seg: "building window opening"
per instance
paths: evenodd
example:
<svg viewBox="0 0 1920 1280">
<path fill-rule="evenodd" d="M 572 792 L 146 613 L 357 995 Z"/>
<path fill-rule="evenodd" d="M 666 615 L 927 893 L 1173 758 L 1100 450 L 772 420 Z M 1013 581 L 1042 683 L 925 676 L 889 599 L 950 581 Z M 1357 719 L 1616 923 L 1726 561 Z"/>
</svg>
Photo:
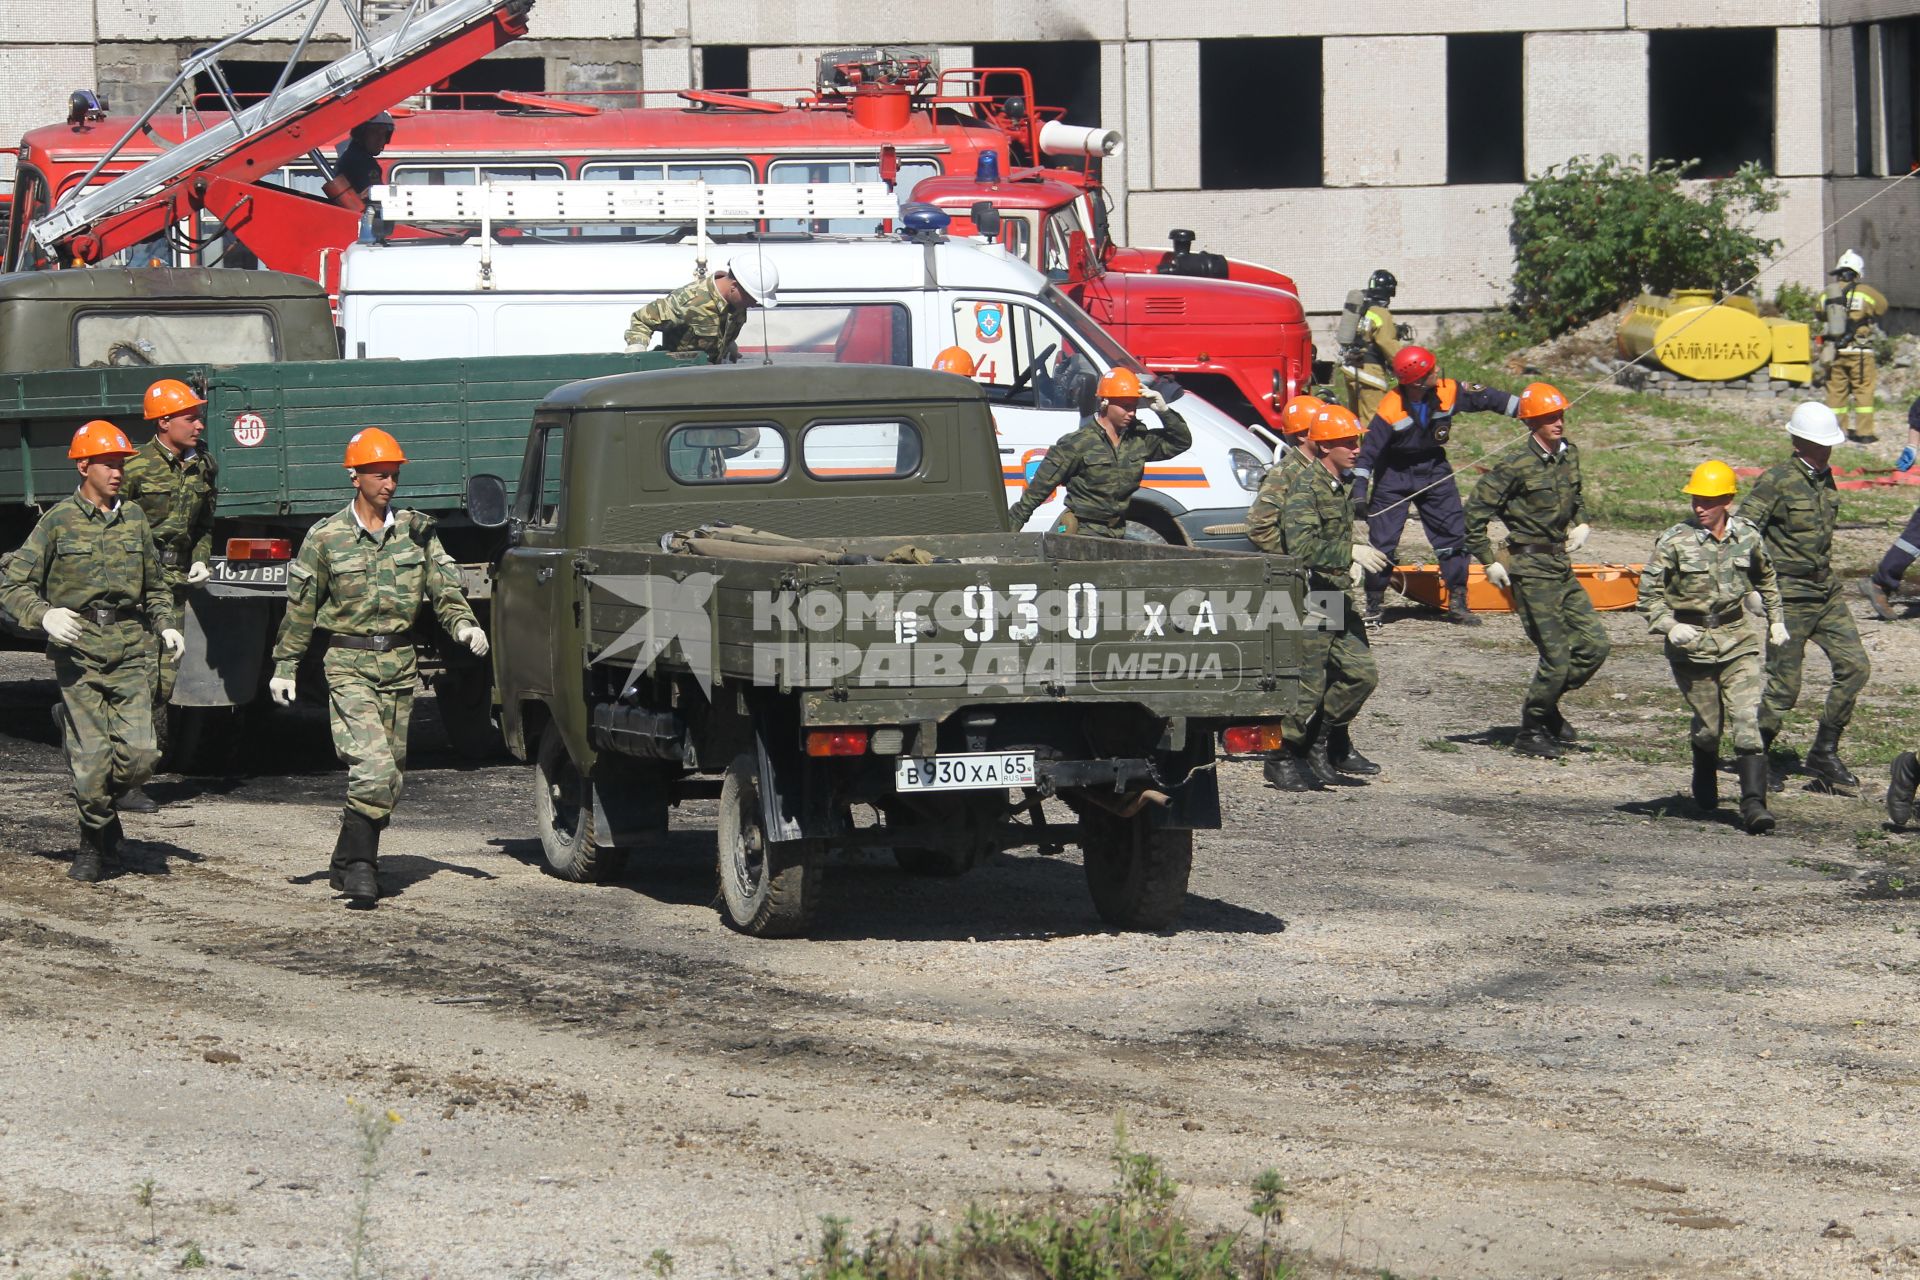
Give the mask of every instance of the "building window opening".
<svg viewBox="0 0 1920 1280">
<path fill-rule="evenodd" d="M 1447 182 L 1454 184 L 1520 183 L 1525 180 L 1523 109 L 1523 34 L 1515 32 L 1447 36 Z"/>
<path fill-rule="evenodd" d="M 259 102 L 274 88 L 286 63 L 282 61 L 258 61 L 222 60 L 221 69 L 237 102 L 244 106 Z M 193 102 L 200 110 L 223 111 L 225 106 L 212 75 L 204 70 L 196 74 L 193 84 Z M 329 64 L 323 61 L 303 61 L 296 64 L 288 82 L 292 82 L 320 70 Z"/>
<path fill-rule="evenodd" d="M 973 48 L 972 65 L 983 67 L 1025 67 L 1031 74 L 1038 105 L 1065 107 L 1064 122 L 1088 127 L 1119 123 L 1101 121 L 1101 53 L 1098 41 L 1031 41 L 976 44 Z"/>
<path fill-rule="evenodd" d="M 709 45 L 700 47 L 701 87 L 708 90 L 727 91 L 743 91 L 749 87 L 749 51 L 746 45 Z"/>
<path fill-rule="evenodd" d="M 1775 111 L 1775 31 L 1771 28 L 1720 28 L 1651 32 L 1649 38 L 1650 149 L 1654 160 L 1697 161 L 1689 177 L 1720 178 L 1751 162 L 1772 170 Z"/>
<path fill-rule="evenodd" d="M 1906 18 L 1881 24 L 1881 56 L 1882 116 L 1885 138 L 1885 175 L 1903 176 L 1920 166 L 1920 19 Z"/>
<path fill-rule="evenodd" d="M 436 109 L 450 108 L 480 110 L 518 109 L 511 104 L 492 96 L 493 92 L 501 90 L 538 93 L 545 90 L 545 64 L 542 58 L 488 58 L 459 70 L 434 86 L 431 104 Z"/>
<path fill-rule="evenodd" d="M 1317 187 L 1323 183 L 1322 103 L 1323 91 L 1322 41 L 1317 38 L 1284 37 L 1200 40 L 1201 185 L 1208 189 L 1251 189 Z M 1285 111 L 1276 111 L 1276 103 L 1286 103 Z"/>
</svg>

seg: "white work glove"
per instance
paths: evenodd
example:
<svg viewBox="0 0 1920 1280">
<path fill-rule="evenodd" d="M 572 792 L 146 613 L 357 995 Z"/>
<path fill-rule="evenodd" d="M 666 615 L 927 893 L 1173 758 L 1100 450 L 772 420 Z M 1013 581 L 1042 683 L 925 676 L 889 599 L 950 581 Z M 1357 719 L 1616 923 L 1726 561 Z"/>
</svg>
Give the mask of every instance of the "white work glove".
<svg viewBox="0 0 1920 1280">
<path fill-rule="evenodd" d="M 1790 634 L 1785 622 L 1776 622 L 1770 625 L 1768 634 L 1771 645 L 1775 647 L 1784 646 L 1790 640 Z"/>
<path fill-rule="evenodd" d="M 1350 584 L 1355 587 L 1361 586 L 1365 580 L 1366 572 L 1361 564 L 1356 560 L 1350 566 L 1349 574 Z"/>
<path fill-rule="evenodd" d="M 1764 600 L 1761 594 L 1757 590 L 1747 593 L 1743 598 L 1743 607 L 1751 614 L 1758 618 L 1764 619 L 1767 615 Z"/>
<path fill-rule="evenodd" d="M 468 625 L 461 628 L 455 636 L 456 641 L 466 646 L 474 656 L 483 657 L 488 654 L 490 647 L 489 641 L 484 631 L 477 626 Z"/>
<path fill-rule="evenodd" d="M 212 576 L 210 568 L 205 561 L 195 561 L 191 565 L 186 575 L 186 580 L 189 585 L 199 585 L 209 580 Z"/>
<path fill-rule="evenodd" d="M 1141 394 L 1141 401 L 1145 406 L 1153 409 L 1157 412 L 1164 412 L 1168 406 L 1165 397 L 1157 390 L 1151 387 L 1144 387 Z"/>
<path fill-rule="evenodd" d="M 1578 551 L 1587 541 L 1591 533 L 1591 526 L 1585 522 L 1576 526 L 1570 531 L 1565 544 L 1565 548 L 1568 553 Z"/>
<path fill-rule="evenodd" d="M 1501 562 L 1496 561 L 1485 565 L 1485 577 L 1490 584 L 1498 588 L 1507 589 L 1511 587 L 1511 577 L 1506 567 Z"/>
<path fill-rule="evenodd" d="M 1384 572 L 1392 563 L 1386 555 L 1367 543 L 1354 543 L 1352 552 L 1354 564 L 1369 573 Z"/>
<path fill-rule="evenodd" d="M 1702 633 L 1699 628 L 1690 624 L 1680 623 L 1675 623 L 1667 633 L 1668 640 L 1676 646 L 1683 648 L 1689 647 L 1699 639 Z"/>
<path fill-rule="evenodd" d="M 166 628 L 159 633 L 167 656 L 173 659 L 177 660 L 184 655 L 185 645 L 184 637 L 181 632 L 173 628 Z"/>
<path fill-rule="evenodd" d="M 295 701 L 296 691 L 296 680 L 288 678 L 276 677 L 269 680 L 269 689 L 271 700 L 282 707 L 291 707 Z"/>
<path fill-rule="evenodd" d="M 44 614 L 41 625 L 53 640 L 64 645 L 74 644 L 82 635 L 84 623 L 76 610 L 53 606 Z"/>
</svg>

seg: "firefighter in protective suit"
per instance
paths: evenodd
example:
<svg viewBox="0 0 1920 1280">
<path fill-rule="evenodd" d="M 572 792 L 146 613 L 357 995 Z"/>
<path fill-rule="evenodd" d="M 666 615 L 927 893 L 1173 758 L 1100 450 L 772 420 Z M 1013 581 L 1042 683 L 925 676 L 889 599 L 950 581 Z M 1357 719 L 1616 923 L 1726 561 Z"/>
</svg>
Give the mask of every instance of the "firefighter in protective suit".
<svg viewBox="0 0 1920 1280">
<path fill-rule="evenodd" d="M 1822 348 L 1822 362 L 1827 364 L 1827 404 L 1840 419 L 1849 438 L 1861 444 L 1878 440 L 1874 414 L 1877 379 L 1877 361 L 1873 347 L 1880 333 L 1876 321 L 1884 306 L 1877 292 L 1864 285 L 1860 278 L 1866 264 L 1856 251 L 1843 252 L 1831 274 L 1837 280 L 1825 293 L 1826 340 Z"/>
<path fill-rule="evenodd" d="M 1354 468 L 1354 508 L 1367 517 L 1371 545 L 1388 559 L 1385 568 L 1367 571 L 1365 619 L 1376 622 L 1411 502 L 1418 506 L 1422 524 L 1435 553 L 1448 597 L 1447 620 L 1464 625 L 1480 624 L 1467 605 L 1468 556 L 1466 514 L 1445 450 L 1455 414 L 1482 411 L 1515 417 L 1521 400 L 1511 393 L 1476 383 L 1461 383 L 1441 376 L 1434 353 L 1420 346 L 1406 346 L 1392 358 L 1398 389 L 1387 394 L 1370 422 Z"/>
<path fill-rule="evenodd" d="M 1363 425 L 1371 420 L 1382 398 L 1395 386 L 1390 363 L 1411 331 L 1396 322 L 1388 307 L 1397 292 L 1397 279 L 1390 271 L 1374 270 L 1365 289 L 1350 296 L 1335 337 L 1342 353 L 1341 375 L 1346 405 Z"/>
</svg>

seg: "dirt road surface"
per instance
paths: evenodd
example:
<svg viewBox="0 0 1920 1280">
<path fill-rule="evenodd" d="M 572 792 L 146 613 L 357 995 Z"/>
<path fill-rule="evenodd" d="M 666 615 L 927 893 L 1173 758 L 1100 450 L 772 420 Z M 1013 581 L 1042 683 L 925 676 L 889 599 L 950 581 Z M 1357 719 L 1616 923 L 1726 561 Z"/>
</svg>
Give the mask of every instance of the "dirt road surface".
<svg viewBox="0 0 1920 1280">
<path fill-rule="evenodd" d="M 196 1248 L 213 1272 L 294 1277 L 347 1276 L 360 1154 L 350 1101 L 402 1118 L 380 1155 L 363 1243 L 379 1274 L 400 1277 L 632 1277 L 662 1248 L 680 1276 L 792 1274 L 829 1212 L 869 1226 L 956 1220 L 970 1201 L 1107 1186 L 1115 1115 L 1182 1179 L 1197 1215 L 1237 1226 L 1251 1177 L 1276 1167 L 1292 1189 L 1284 1237 L 1316 1274 L 1470 1277 L 1851 1277 L 1920 1275 L 1920 919 L 1907 887 L 1917 838 L 1884 832 L 1882 766 L 1854 799 L 1787 790 L 1772 839 L 1696 818 L 1685 803 L 1677 697 L 1638 617 L 1610 615 L 1614 660 L 1569 709 L 1587 748 L 1558 764 L 1506 752 L 1531 654 L 1510 616 L 1470 632 L 1400 615 L 1377 640 L 1385 682 L 1355 736 L 1387 769 L 1375 783 L 1299 798 L 1268 791 L 1250 764 L 1225 771 L 1226 830 L 1199 836 L 1191 902 L 1179 931 L 1142 937 L 1099 927 L 1075 855 L 1006 855 L 959 881 L 917 881 L 881 864 L 837 868 L 825 927 L 809 941 L 749 941 L 724 929 L 712 908 L 712 806 L 684 806 L 668 845 L 606 887 L 578 887 L 542 874 L 524 766 L 466 764 L 442 749 L 430 698 L 416 716 L 417 763 L 383 854 L 387 898 L 374 913 L 347 912 L 323 883 L 343 785 L 315 712 L 285 719 L 239 778 L 158 782 L 164 812 L 131 820 L 132 869 L 93 889 L 64 878 L 72 814 L 47 713 L 56 692 L 38 655 L 0 656 L 0 964 L 0 1075 L 0 1261 L 18 1276 L 160 1276 Z M 1920 649 L 1917 627 L 1864 623 L 1877 674 L 1863 720 L 1888 712 Z"/>
</svg>

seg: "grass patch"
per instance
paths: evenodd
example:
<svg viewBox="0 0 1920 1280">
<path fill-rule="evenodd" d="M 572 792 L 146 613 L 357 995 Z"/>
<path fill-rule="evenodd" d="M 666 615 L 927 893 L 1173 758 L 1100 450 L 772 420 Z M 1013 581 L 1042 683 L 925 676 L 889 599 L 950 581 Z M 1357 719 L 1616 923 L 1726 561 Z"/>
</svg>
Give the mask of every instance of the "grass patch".
<svg viewBox="0 0 1920 1280">
<path fill-rule="evenodd" d="M 1299 1274 L 1272 1237 L 1283 1216 L 1285 1188 L 1275 1170 L 1266 1170 L 1253 1183 L 1247 1223 L 1234 1233 L 1204 1229 L 1193 1223 L 1179 1204 L 1179 1186 L 1156 1157 L 1130 1149 L 1123 1124 L 1115 1124 L 1114 1187 L 1102 1197 L 1080 1202 L 1060 1197 L 1011 1209 L 970 1206 L 959 1228 L 944 1237 L 925 1223 L 908 1231 L 897 1224 L 856 1241 L 845 1218 L 824 1217 L 816 1256 L 802 1273 L 806 1280 L 1289 1280 Z"/>
<path fill-rule="evenodd" d="M 1446 754 L 1456 754 L 1461 752 L 1462 748 L 1458 743 L 1442 738 L 1429 738 L 1421 741 L 1419 745 L 1424 750 Z"/>
</svg>

